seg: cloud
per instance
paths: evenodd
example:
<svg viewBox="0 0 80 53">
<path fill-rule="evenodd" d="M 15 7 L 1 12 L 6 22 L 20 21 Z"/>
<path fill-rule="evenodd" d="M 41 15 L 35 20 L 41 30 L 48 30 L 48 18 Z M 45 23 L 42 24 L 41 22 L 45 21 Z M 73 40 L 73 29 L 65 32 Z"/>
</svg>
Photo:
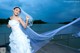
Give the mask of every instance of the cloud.
<svg viewBox="0 0 80 53">
<path fill-rule="evenodd" d="M 80 13 L 80 4 L 79 6 L 76 2 L 76 6 L 74 6 L 74 3 L 68 3 L 62 2 L 63 0 L 62 1 L 56 0 L 4 0 L 0 1 L 0 16 L 1 16 L 5 17 L 10 16 L 11 13 L 13 8 L 16 6 L 17 6 L 21 7 L 24 11 L 28 13 L 35 19 L 40 19 L 50 22 L 56 22 L 63 21 L 65 19 L 69 19 L 70 17 L 70 19 L 74 17 L 75 16 L 73 15 L 78 16 L 80 15 L 79 11 Z"/>
</svg>

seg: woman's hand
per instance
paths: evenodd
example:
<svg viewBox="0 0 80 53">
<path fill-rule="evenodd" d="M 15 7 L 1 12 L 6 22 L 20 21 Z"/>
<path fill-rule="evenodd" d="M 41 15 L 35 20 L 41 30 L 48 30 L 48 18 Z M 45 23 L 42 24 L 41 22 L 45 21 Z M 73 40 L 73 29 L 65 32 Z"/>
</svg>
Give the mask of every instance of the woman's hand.
<svg viewBox="0 0 80 53">
<path fill-rule="evenodd" d="M 9 29 L 11 27 L 8 23 L 7 26 Z"/>
<path fill-rule="evenodd" d="M 26 20 L 27 20 L 31 17 L 28 16 L 26 16 Z"/>
</svg>

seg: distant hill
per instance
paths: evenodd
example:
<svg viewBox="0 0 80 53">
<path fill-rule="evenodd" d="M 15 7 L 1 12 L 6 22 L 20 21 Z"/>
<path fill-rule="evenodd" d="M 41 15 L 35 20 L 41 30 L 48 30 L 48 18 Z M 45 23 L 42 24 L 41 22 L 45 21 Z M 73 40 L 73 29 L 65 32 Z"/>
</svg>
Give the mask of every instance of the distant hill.
<svg viewBox="0 0 80 53">
<path fill-rule="evenodd" d="M 48 23 L 41 20 L 35 20 L 34 19 L 33 24 L 45 24 Z"/>
<path fill-rule="evenodd" d="M 45 24 L 48 23 L 41 20 L 35 20 L 34 19 L 33 24 Z M 8 21 L 11 19 L 9 18 L 7 19 L 0 19 L 0 25 L 3 24 L 8 24 Z"/>
<path fill-rule="evenodd" d="M 64 22 L 57 23 L 60 24 L 68 24 L 73 21 L 77 19 L 78 18 L 73 18 L 72 21 Z"/>
<path fill-rule="evenodd" d="M 67 24 L 71 22 L 59 22 L 61 23 L 57 23 L 60 24 Z"/>
<path fill-rule="evenodd" d="M 9 18 L 7 19 L 0 19 L 0 24 L 8 24 L 8 22 Z"/>
<path fill-rule="evenodd" d="M 73 21 L 77 19 L 78 18 L 73 18 Z"/>
</svg>

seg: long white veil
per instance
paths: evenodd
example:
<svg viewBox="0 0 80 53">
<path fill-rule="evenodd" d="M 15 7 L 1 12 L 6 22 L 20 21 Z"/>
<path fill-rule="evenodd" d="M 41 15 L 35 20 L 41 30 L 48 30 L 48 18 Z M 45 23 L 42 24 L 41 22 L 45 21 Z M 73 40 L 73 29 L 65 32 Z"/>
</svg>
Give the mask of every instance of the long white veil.
<svg viewBox="0 0 80 53">
<path fill-rule="evenodd" d="M 21 25 L 20 25 L 23 32 L 27 35 L 28 35 L 29 39 L 30 37 L 32 49 L 33 53 L 34 53 L 38 50 L 43 46 L 49 42 L 55 35 L 65 34 L 69 34 L 72 33 L 72 35 L 77 34 L 74 36 L 80 35 L 79 30 L 80 32 L 80 18 L 79 18 L 68 24 L 54 30 L 50 31 L 40 34 L 37 33 L 29 27 L 32 26 L 33 22 L 32 20 L 34 19 L 28 14 L 23 11 L 23 9 L 21 9 L 21 12 L 20 17 L 25 21 L 26 14 L 28 16 L 30 16 L 29 23 L 29 24 L 25 30 Z"/>
<path fill-rule="evenodd" d="M 28 13 L 24 12 L 22 8 L 20 8 L 21 10 L 21 12 L 19 16 L 24 20 L 25 23 L 26 19 L 25 17 L 28 16 L 30 17 L 28 21 L 28 26 L 32 26 L 33 24 L 33 19 Z"/>
</svg>

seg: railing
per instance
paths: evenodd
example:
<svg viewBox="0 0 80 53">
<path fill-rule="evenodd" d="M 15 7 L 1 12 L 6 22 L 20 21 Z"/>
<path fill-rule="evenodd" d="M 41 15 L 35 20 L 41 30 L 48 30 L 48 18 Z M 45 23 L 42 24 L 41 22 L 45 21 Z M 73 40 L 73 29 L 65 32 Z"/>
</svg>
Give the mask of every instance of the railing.
<svg viewBox="0 0 80 53">
<path fill-rule="evenodd" d="M 75 37 L 71 35 L 73 34 L 62 34 L 64 35 L 59 35 L 55 36 L 52 40 L 53 41 L 56 43 L 57 43 L 61 44 L 66 45 L 73 48 L 80 49 L 80 37 Z M 0 33 L 0 47 L 8 46 L 9 42 L 9 37 L 10 33 Z"/>
<path fill-rule="evenodd" d="M 55 41 L 53 42 L 57 43 L 67 46 L 77 49 L 80 49 L 80 37 L 71 36 L 73 35 L 71 34 L 65 34 L 61 35 L 55 36 L 53 40 L 51 41 Z"/>
<path fill-rule="evenodd" d="M 9 44 L 9 37 L 10 33 L 0 33 L 0 53 L 5 53 L 9 52 L 10 49 Z M 4 29 L 3 28 L 3 30 L 4 30 Z"/>
<path fill-rule="evenodd" d="M 5 47 L 9 42 L 9 37 L 10 33 L 0 33 L 0 47 Z"/>
</svg>

